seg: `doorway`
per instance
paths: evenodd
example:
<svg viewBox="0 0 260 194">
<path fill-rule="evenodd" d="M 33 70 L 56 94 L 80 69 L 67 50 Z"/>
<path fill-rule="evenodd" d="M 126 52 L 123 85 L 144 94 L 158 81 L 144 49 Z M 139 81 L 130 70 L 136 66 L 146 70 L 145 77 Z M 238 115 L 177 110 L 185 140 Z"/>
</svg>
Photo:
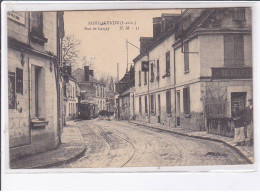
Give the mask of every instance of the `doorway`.
<svg viewBox="0 0 260 194">
<path fill-rule="evenodd" d="M 161 105 L 160 94 L 158 94 L 158 123 L 162 122 L 161 121 Z"/>
</svg>

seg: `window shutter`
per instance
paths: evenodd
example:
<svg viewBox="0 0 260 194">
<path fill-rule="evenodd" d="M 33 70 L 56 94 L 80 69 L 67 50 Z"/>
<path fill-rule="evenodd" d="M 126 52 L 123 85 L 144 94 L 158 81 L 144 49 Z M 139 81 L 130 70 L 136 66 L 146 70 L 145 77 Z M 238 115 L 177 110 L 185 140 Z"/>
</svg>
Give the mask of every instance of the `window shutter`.
<svg viewBox="0 0 260 194">
<path fill-rule="evenodd" d="M 235 36 L 234 45 L 234 57 L 235 55 L 234 59 L 235 65 L 244 65 L 244 44 L 243 35 L 237 35 Z"/>
<path fill-rule="evenodd" d="M 185 44 L 184 42 L 184 70 L 185 72 L 189 71 L 189 45 L 187 41 Z"/>
<path fill-rule="evenodd" d="M 166 103 L 167 113 L 170 114 L 171 112 L 171 93 L 172 92 L 168 91 L 166 93 Z"/>
<path fill-rule="evenodd" d="M 224 38 L 224 65 L 227 66 L 233 66 L 235 64 L 234 61 L 234 55 L 235 57 L 234 50 L 234 36 L 232 35 L 225 35 Z"/>
<path fill-rule="evenodd" d="M 170 52 L 169 50 L 166 54 L 166 73 L 170 73 Z"/>
</svg>

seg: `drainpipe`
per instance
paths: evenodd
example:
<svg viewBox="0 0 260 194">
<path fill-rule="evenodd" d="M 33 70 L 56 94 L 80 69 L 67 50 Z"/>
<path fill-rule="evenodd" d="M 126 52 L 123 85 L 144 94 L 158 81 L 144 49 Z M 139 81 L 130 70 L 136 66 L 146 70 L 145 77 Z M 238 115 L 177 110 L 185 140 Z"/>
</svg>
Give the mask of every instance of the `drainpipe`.
<svg viewBox="0 0 260 194">
<path fill-rule="evenodd" d="M 31 121 L 31 114 L 30 116 L 31 112 L 30 110 L 31 106 L 30 107 L 31 103 L 31 99 L 30 96 L 31 94 L 30 89 L 31 91 L 30 84 L 31 80 L 30 79 L 30 60 L 28 55 L 28 91 L 29 111 L 28 109 L 29 115 L 28 114 L 29 118 L 28 116 L 29 120 L 29 137 L 30 141 L 29 144 L 33 143 L 32 142 L 31 123 L 30 125 Z M 30 47 L 31 45 L 31 43 L 29 35 L 30 31 L 30 13 L 29 11 L 28 22 L 28 43 Z"/>
<path fill-rule="evenodd" d="M 177 105 L 176 98 L 176 59 L 175 54 L 175 50 L 173 47 L 173 51 L 174 61 L 173 63 L 174 67 L 174 88 L 175 102 L 175 128 L 177 125 L 177 119 L 176 112 L 177 114 L 176 109 L 176 103 Z"/>
</svg>

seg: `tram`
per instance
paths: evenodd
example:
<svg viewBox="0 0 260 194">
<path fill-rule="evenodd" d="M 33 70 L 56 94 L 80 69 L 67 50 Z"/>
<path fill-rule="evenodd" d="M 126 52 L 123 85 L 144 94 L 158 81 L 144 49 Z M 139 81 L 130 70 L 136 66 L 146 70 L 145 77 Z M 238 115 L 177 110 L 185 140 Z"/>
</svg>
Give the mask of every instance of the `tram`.
<svg viewBox="0 0 260 194">
<path fill-rule="evenodd" d="M 79 117 L 81 119 L 91 119 L 97 117 L 97 108 L 95 104 L 86 102 L 85 101 L 81 101 L 83 102 L 80 102 L 79 107 L 79 114 L 80 112 Z"/>
</svg>

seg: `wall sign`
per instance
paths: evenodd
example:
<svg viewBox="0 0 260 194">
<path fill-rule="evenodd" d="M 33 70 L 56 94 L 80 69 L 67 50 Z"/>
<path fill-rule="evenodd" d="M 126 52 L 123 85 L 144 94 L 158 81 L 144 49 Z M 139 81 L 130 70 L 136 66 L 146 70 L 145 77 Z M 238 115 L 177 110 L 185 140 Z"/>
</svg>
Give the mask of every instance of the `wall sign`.
<svg viewBox="0 0 260 194">
<path fill-rule="evenodd" d="M 149 61 L 142 61 L 141 65 L 142 67 L 142 71 L 149 71 Z"/>
<path fill-rule="evenodd" d="M 25 25 L 25 12 L 8 12 L 7 15 L 8 18 L 20 24 Z"/>
<path fill-rule="evenodd" d="M 212 68 L 212 79 L 248 79 L 252 78 L 252 67 L 226 67 L 222 68 Z"/>
</svg>

